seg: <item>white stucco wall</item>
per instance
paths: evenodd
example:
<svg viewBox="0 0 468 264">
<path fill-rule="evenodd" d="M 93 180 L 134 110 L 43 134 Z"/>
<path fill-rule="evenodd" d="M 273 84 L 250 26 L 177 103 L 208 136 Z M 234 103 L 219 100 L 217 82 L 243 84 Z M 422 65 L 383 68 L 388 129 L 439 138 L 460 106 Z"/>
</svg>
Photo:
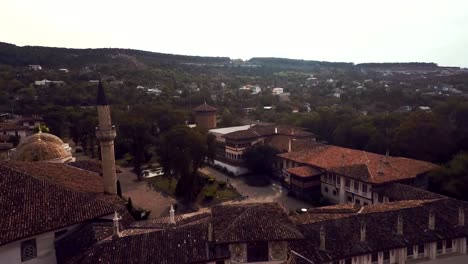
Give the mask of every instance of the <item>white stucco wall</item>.
<svg viewBox="0 0 468 264">
<path fill-rule="evenodd" d="M 11 264 L 21 263 L 34 264 L 55 264 L 56 262 L 55 247 L 54 243 L 55 239 L 54 235 L 56 231 L 46 233 L 33 237 L 11 243 L 0 247 L 0 263 Z M 37 257 L 28 261 L 24 262 L 21 261 L 21 242 L 27 240 L 34 238 L 36 239 L 37 253 Z"/>
</svg>

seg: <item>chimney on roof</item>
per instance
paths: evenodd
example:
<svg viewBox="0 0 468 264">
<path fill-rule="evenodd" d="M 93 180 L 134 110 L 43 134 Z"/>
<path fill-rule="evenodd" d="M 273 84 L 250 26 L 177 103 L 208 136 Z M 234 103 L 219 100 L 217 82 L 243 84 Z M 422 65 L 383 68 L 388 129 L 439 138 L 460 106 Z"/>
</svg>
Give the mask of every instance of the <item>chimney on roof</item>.
<svg viewBox="0 0 468 264">
<path fill-rule="evenodd" d="M 175 219 L 175 211 L 173 207 L 173 206 L 172 204 L 169 213 L 170 211 L 170 218 L 169 220 L 170 224 L 174 225 L 176 224 Z"/>
<path fill-rule="evenodd" d="M 213 227 L 211 222 L 209 222 L 208 227 L 208 241 L 211 242 L 213 241 Z"/>
<path fill-rule="evenodd" d="M 320 250 L 326 250 L 326 243 L 325 245 L 326 239 L 325 237 L 326 233 L 325 235 L 325 230 L 323 226 L 321 226 L 320 229 Z"/>
<path fill-rule="evenodd" d="M 288 141 L 288 152 L 291 152 L 292 150 L 292 141 L 290 138 Z"/>
<path fill-rule="evenodd" d="M 279 128 L 275 127 L 275 134 L 278 134 L 278 129 Z"/>
<path fill-rule="evenodd" d="M 399 214 L 397 220 L 397 234 L 399 235 L 403 235 L 403 218 L 401 214 Z"/>
<path fill-rule="evenodd" d="M 120 231 L 120 227 L 119 220 L 123 219 L 122 218 L 122 217 L 118 215 L 117 211 L 114 212 L 113 223 L 113 237 L 116 238 L 120 237 L 121 236 Z"/>
<path fill-rule="evenodd" d="M 366 226 L 365 222 L 362 221 L 360 227 L 360 240 L 361 242 L 365 242 L 366 240 Z"/>
<path fill-rule="evenodd" d="M 460 206 L 458 209 L 458 225 L 460 226 L 464 226 L 465 224 L 465 215 L 463 206 Z"/>
<path fill-rule="evenodd" d="M 433 211 L 431 210 L 429 213 L 429 224 L 428 226 L 430 230 L 434 230 L 435 228 L 435 215 Z"/>
<path fill-rule="evenodd" d="M 384 161 L 380 159 L 379 161 L 378 174 L 378 175 L 382 175 L 384 174 L 383 169 L 383 165 Z"/>
</svg>

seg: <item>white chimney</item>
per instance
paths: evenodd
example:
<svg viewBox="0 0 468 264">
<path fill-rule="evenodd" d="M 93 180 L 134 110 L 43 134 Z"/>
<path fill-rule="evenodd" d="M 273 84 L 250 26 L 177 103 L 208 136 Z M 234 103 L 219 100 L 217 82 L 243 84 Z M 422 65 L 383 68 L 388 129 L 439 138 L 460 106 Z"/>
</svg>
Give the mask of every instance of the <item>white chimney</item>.
<svg viewBox="0 0 468 264">
<path fill-rule="evenodd" d="M 170 211 L 170 224 L 176 225 L 174 224 L 176 224 L 175 219 L 175 211 L 173 207 L 173 206 L 172 204 L 169 213 Z"/>
<path fill-rule="evenodd" d="M 113 223 L 113 237 L 119 237 L 121 236 L 120 231 L 119 220 L 123 219 L 122 218 L 122 217 L 118 215 L 117 211 L 114 212 Z"/>
<path fill-rule="evenodd" d="M 361 242 L 365 242 L 366 240 L 366 224 L 363 222 L 361 222 L 360 231 L 360 240 Z"/>
<path fill-rule="evenodd" d="M 292 141 L 290 138 L 288 141 L 288 152 L 291 152 L 292 150 Z"/>
<path fill-rule="evenodd" d="M 464 226 L 465 224 L 465 216 L 464 209 L 461 205 L 458 209 L 458 218 L 459 226 Z"/>
<path fill-rule="evenodd" d="M 213 241 L 213 227 L 211 221 L 208 225 L 208 241 L 211 242 Z"/>
<path fill-rule="evenodd" d="M 434 230 L 435 228 L 435 215 L 433 211 L 431 210 L 429 213 L 429 228 L 430 230 Z"/>
<path fill-rule="evenodd" d="M 403 235 L 403 218 L 401 214 L 398 215 L 397 224 L 397 234 L 399 235 Z"/>
<path fill-rule="evenodd" d="M 279 128 L 275 127 L 275 134 L 278 134 L 278 129 Z"/>
<path fill-rule="evenodd" d="M 325 241 L 326 243 L 325 238 L 325 231 L 323 226 L 321 226 L 320 231 L 320 250 L 326 250 L 325 247 L 326 249 Z"/>
</svg>

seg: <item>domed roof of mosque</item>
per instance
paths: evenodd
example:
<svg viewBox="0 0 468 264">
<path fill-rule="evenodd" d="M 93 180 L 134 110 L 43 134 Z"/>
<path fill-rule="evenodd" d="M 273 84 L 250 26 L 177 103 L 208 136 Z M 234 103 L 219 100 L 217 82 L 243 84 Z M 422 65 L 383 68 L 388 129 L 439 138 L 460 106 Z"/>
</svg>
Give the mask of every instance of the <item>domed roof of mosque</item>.
<svg viewBox="0 0 468 264">
<path fill-rule="evenodd" d="M 64 144 L 64 142 L 58 137 L 52 134 L 40 132 L 39 132 L 37 133 L 36 133 L 27 137 L 21 141 L 17 148 L 19 149 L 26 145 L 40 140 L 42 141 L 51 142 L 60 145 L 60 146 Z"/>
<path fill-rule="evenodd" d="M 65 150 L 63 146 L 51 141 L 42 140 L 42 138 L 37 139 L 37 140 L 27 144 L 24 144 L 15 151 L 12 158 L 13 160 L 24 161 L 50 161 L 60 159 L 65 159 L 69 157 L 71 158 L 71 154 Z"/>
</svg>

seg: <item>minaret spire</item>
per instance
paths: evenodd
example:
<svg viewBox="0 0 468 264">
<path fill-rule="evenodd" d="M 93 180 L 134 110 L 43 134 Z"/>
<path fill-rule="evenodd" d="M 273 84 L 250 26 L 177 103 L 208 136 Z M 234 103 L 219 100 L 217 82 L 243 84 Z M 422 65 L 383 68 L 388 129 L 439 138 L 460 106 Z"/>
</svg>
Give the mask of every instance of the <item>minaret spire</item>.
<svg viewBox="0 0 468 264">
<path fill-rule="evenodd" d="M 97 104 L 98 106 L 103 105 L 108 105 L 108 104 L 104 89 L 102 85 L 101 79 L 99 79 L 98 93 L 97 96 Z"/>
<path fill-rule="evenodd" d="M 101 154 L 103 177 L 104 192 L 110 194 L 117 194 L 116 173 L 115 165 L 114 144 L 114 140 L 116 136 L 116 131 L 115 126 L 111 124 L 110 108 L 108 104 L 103 86 L 100 80 L 99 83 L 97 97 L 97 104 L 98 118 L 99 124 L 96 130 L 96 136 L 100 143 L 101 150 Z"/>
</svg>

